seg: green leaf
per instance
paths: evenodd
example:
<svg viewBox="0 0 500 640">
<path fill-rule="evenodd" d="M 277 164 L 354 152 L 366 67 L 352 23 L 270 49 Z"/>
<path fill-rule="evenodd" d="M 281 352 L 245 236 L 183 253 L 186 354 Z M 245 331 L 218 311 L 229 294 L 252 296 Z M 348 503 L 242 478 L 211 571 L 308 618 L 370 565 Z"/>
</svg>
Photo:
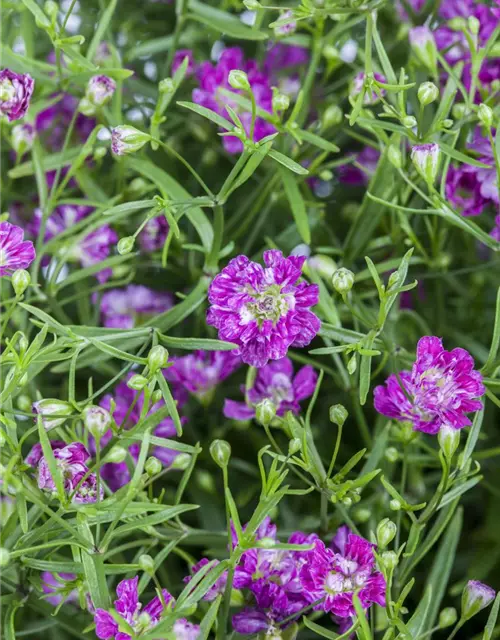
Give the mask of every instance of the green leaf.
<svg viewBox="0 0 500 640">
<path fill-rule="evenodd" d="M 425 627 L 425 622 L 428 615 L 432 600 L 432 586 L 429 586 L 426 590 L 415 612 L 406 625 L 411 634 L 411 638 L 419 638 Z M 401 636 L 397 637 L 402 640 Z"/>
<path fill-rule="evenodd" d="M 169 388 L 168 384 L 164 376 L 163 372 L 159 371 L 155 377 L 162 393 L 163 398 L 168 409 L 175 426 L 178 437 L 182 435 L 182 424 L 178 412 L 176 403 Z"/>
<path fill-rule="evenodd" d="M 200 629 L 197 638 L 200 640 L 208 640 L 210 633 L 216 619 L 219 608 L 222 600 L 222 596 L 220 594 L 212 603 L 201 621 L 200 625 Z"/>
<path fill-rule="evenodd" d="M 223 34 L 228 35 L 237 39 L 252 40 L 263 40 L 267 39 L 267 34 L 249 27 L 242 23 L 238 17 L 224 11 L 215 8 L 203 2 L 196 0 L 189 0 L 188 6 L 191 13 L 187 16 Z"/>
<path fill-rule="evenodd" d="M 464 450 L 462 454 L 460 464 L 459 466 L 460 470 L 464 470 L 468 462 L 474 451 L 481 429 L 484 416 L 484 406 L 480 411 L 476 412 L 472 425 L 470 429 Z M 500 316 L 497 316 L 497 317 L 500 322 Z"/>
<path fill-rule="evenodd" d="M 301 237 L 305 243 L 309 245 L 311 242 L 311 236 L 306 208 L 302 195 L 294 177 L 287 171 L 283 169 L 279 169 L 280 175 L 284 187 L 285 193 L 289 202 L 297 228 Z"/>
<path fill-rule="evenodd" d="M 118 527 L 114 531 L 111 537 L 113 538 L 122 536 L 130 532 L 146 528 L 149 526 L 159 525 L 167 522 L 177 516 L 188 511 L 191 511 L 199 508 L 199 506 L 194 504 L 183 504 L 168 507 L 159 512 L 144 517 L 140 516 L 132 521 Z"/>
<path fill-rule="evenodd" d="M 372 355 L 368 354 L 364 355 L 361 355 L 361 359 L 359 377 L 359 396 L 361 405 L 365 404 L 370 389 L 371 375 L 371 367 Z M 363 349 L 370 350 L 373 344 L 375 337 L 375 331 L 371 331 L 363 343 Z"/>
<path fill-rule="evenodd" d="M 26 7 L 33 15 L 38 22 L 43 26 L 47 27 L 51 24 L 49 19 L 35 1 L 36 0 L 21 0 Z"/>
<path fill-rule="evenodd" d="M 95 54 L 100 43 L 103 38 L 112 18 L 117 5 L 117 0 L 109 0 L 109 4 L 99 18 L 97 18 L 95 23 L 97 26 L 92 39 L 87 50 L 86 58 L 90 61 L 94 58 Z M 108 75 L 108 69 L 106 69 L 106 75 Z"/>
<path fill-rule="evenodd" d="M 358 637 L 362 640 L 372 640 L 372 637 L 367 618 L 367 614 L 363 608 L 358 596 L 355 592 L 352 597 L 352 601 L 357 615 L 357 620 L 360 625 L 360 629 L 358 632 Z"/>
<path fill-rule="evenodd" d="M 293 172 L 300 175 L 308 175 L 309 171 L 305 168 L 294 161 L 285 155 L 273 149 L 271 149 L 268 154 L 273 159 Z"/>
<path fill-rule="evenodd" d="M 500 286 L 497 292 L 495 318 L 493 329 L 493 334 L 489 354 L 486 362 L 482 368 L 481 373 L 486 376 L 492 373 L 500 345 Z"/>
<path fill-rule="evenodd" d="M 194 338 L 181 338 L 159 334 L 160 341 L 168 347 L 179 349 L 190 350 L 224 351 L 229 351 L 237 349 L 237 345 L 232 343 L 214 339 Z"/>
<path fill-rule="evenodd" d="M 78 156 L 82 147 L 79 147 L 70 149 L 65 152 L 59 152 L 52 154 L 43 155 L 43 166 L 45 171 L 51 171 L 56 170 L 61 167 L 70 165 L 73 160 Z M 34 162 L 30 161 L 18 165 L 7 172 L 8 177 L 12 179 L 16 179 L 33 175 L 35 172 Z"/>
<path fill-rule="evenodd" d="M 204 117 L 213 122 L 222 128 L 228 131 L 232 131 L 234 129 L 234 125 L 230 121 L 211 110 L 200 105 L 190 102 L 182 101 L 178 101 L 177 105 L 188 109 Z"/>
<path fill-rule="evenodd" d="M 352 627 L 348 630 L 347 634 L 340 635 L 321 626 L 310 620 L 304 616 L 302 619 L 302 621 L 306 627 L 320 636 L 326 638 L 330 640 L 338 640 L 344 638 L 349 638 L 352 633 L 353 633 L 354 627 Z"/>
<path fill-rule="evenodd" d="M 483 633 L 482 640 L 490 640 L 492 639 L 498 616 L 500 607 L 500 593 L 498 593 L 495 600 L 489 615 L 487 623 Z"/>
<path fill-rule="evenodd" d="M 464 154 L 458 151 L 452 147 L 440 141 L 439 142 L 439 147 L 445 154 L 462 163 L 465 163 L 477 167 L 481 168 L 492 169 L 493 167 L 491 166 Z"/>
<path fill-rule="evenodd" d="M 336 145 L 309 131 L 300 129 L 295 131 L 299 136 L 301 138 L 307 142 L 323 150 L 334 153 L 341 151 Z"/>
</svg>

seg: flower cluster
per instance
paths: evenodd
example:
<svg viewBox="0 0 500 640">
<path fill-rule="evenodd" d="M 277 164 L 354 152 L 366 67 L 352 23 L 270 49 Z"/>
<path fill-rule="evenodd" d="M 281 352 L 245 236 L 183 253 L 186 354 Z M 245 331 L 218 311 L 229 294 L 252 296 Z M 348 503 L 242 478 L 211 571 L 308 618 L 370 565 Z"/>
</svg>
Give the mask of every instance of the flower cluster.
<svg viewBox="0 0 500 640">
<path fill-rule="evenodd" d="M 483 404 L 476 399 L 484 395 L 485 391 L 481 374 L 474 370 L 474 360 L 466 350 L 458 347 L 449 352 L 443 348 L 441 339 L 434 337 L 424 337 L 419 340 L 417 347 L 417 358 L 411 371 L 402 371 L 398 374 L 389 376 L 384 386 L 377 386 L 374 391 L 375 407 L 379 413 L 399 421 L 409 421 L 414 429 L 430 434 L 436 434 L 444 427 L 459 429 L 471 424 L 466 414 L 480 410 Z"/>
<path fill-rule="evenodd" d="M 264 252 L 265 268 L 242 255 L 235 258 L 215 277 L 210 286 L 208 296 L 211 305 L 207 315 L 207 323 L 218 329 L 220 339 L 236 343 L 243 362 L 256 367 L 263 367 L 270 360 L 277 360 L 286 356 L 289 346 L 303 347 L 308 345 L 320 329 L 320 321 L 310 308 L 319 302 L 319 290 L 317 285 L 310 285 L 300 279 L 305 256 L 291 256 L 286 259 L 280 251 L 272 250 Z"/>
<path fill-rule="evenodd" d="M 313 394 L 317 380 L 317 375 L 311 366 L 304 366 L 294 376 L 293 365 L 288 357 L 283 358 L 269 363 L 258 370 L 253 386 L 247 391 L 243 385 L 242 391 L 247 397 L 247 403 L 226 399 L 224 405 L 224 415 L 235 420 L 248 420 L 255 416 L 255 407 L 265 399 L 269 399 L 276 408 L 276 414 L 281 417 L 288 411 L 298 414 L 300 410 L 300 402 Z"/>
<path fill-rule="evenodd" d="M 35 250 L 32 242 L 24 240 L 24 234 L 21 228 L 8 222 L 4 221 L 0 223 L 0 277 L 9 274 L 19 269 L 25 269 L 32 263 L 35 258 Z"/>
<path fill-rule="evenodd" d="M 0 72 L 0 115 L 6 115 L 9 121 L 19 120 L 24 117 L 28 109 L 34 89 L 34 81 L 29 74 L 19 74 L 7 69 L 2 69 Z"/>
</svg>

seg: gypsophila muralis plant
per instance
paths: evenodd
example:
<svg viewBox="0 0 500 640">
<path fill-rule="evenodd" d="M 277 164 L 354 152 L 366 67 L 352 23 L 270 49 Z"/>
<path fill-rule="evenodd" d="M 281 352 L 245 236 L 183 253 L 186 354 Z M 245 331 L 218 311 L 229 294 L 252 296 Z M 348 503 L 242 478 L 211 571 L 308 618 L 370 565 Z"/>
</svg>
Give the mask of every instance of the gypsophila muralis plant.
<svg viewBox="0 0 500 640">
<path fill-rule="evenodd" d="M 500 5 L 494 0 L 296 0 L 271 4 L 254 0 L 46 0 L 3 0 L 0 59 L 1 195 L 0 238 L 0 586 L 2 638 L 152 640 L 356 638 L 360 640 L 494 639 L 500 634 L 498 487 L 500 380 Z"/>
</svg>

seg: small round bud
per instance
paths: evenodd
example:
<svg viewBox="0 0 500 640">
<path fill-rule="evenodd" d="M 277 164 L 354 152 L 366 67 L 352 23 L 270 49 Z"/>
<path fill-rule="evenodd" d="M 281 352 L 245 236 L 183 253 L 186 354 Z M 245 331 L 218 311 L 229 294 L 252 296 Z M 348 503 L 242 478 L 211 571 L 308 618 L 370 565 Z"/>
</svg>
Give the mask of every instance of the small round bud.
<svg viewBox="0 0 500 640">
<path fill-rule="evenodd" d="M 168 351 L 161 345 L 157 345 L 151 349 L 148 355 L 148 365 L 151 371 L 155 373 L 158 369 L 162 369 L 167 366 L 169 355 Z"/>
<path fill-rule="evenodd" d="M 106 457 L 106 462 L 114 463 L 118 464 L 124 462 L 127 456 L 127 450 L 123 447 L 118 445 L 114 445 Z"/>
<path fill-rule="evenodd" d="M 150 478 L 160 473 L 162 469 L 162 465 L 160 461 L 155 457 L 151 455 L 146 461 L 144 469 Z"/>
<path fill-rule="evenodd" d="M 350 291 L 354 285 L 354 281 L 355 277 L 353 272 L 348 269 L 344 268 L 340 268 L 335 271 L 332 277 L 332 283 L 334 288 L 339 294 L 344 295 Z"/>
<path fill-rule="evenodd" d="M 468 27 L 470 31 L 473 35 L 477 36 L 479 32 L 481 24 L 477 17 L 474 16 L 470 16 L 467 21 Z"/>
<path fill-rule="evenodd" d="M 199 470 L 196 474 L 196 481 L 199 487 L 205 491 L 209 493 L 215 493 L 216 487 L 212 475 L 208 472 L 203 470 Z"/>
<path fill-rule="evenodd" d="M 250 11 L 256 11 L 261 8 L 261 3 L 256 0 L 243 0 L 243 3 L 246 8 Z"/>
<path fill-rule="evenodd" d="M 388 447 L 385 451 L 385 456 L 386 460 L 392 463 L 395 463 L 399 458 L 399 454 L 398 450 L 394 447 Z"/>
<path fill-rule="evenodd" d="M 116 89 L 116 82 L 111 78 L 104 75 L 98 75 L 91 78 L 87 84 L 85 98 L 93 107 L 102 107 L 110 101 Z"/>
<path fill-rule="evenodd" d="M 125 255 L 130 253 L 134 249 L 135 239 L 133 236 L 128 236 L 120 239 L 117 246 L 118 253 L 121 255 Z"/>
<path fill-rule="evenodd" d="M 32 410 L 37 416 L 41 416 L 42 422 L 45 429 L 50 429 L 60 425 L 66 421 L 66 417 L 73 413 L 73 408 L 70 403 L 56 399 L 47 398 L 34 402 L 32 405 Z"/>
<path fill-rule="evenodd" d="M 340 53 L 338 49 L 332 45 L 326 45 L 325 47 L 324 45 L 322 52 L 325 59 L 329 61 L 333 61 L 340 60 Z"/>
<path fill-rule="evenodd" d="M 234 69 L 229 72 L 228 78 L 228 82 L 231 87 L 238 90 L 248 91 L 250 89 L 250 85 L 247 74 L 243 70 Z"/>
<path fill-rule="evenodd" d="M 351 376 L 352 375 L 356 372 L 357 366 L 357 360 L 356 353 L 354 353 L 348 362 L 347 367 L 348 372 Z"/>
<path fill-rule="evenodd" d="M 100 439 L 109 429 L 112 421 L 110 413 L 102 407 L 94 405 L 86 407 L 82 413 L 82 418 L 85 428 L 93 435 L 96 440 Z"/>
<path fill-rule="evenodd" d="M 21 156 L 32 148 L 35 136 L 35 130 L 33 126 L 26 123 L 22 123 L 14 126 L 11 133 L 11 143 L 15 153 Z"/>
<path fill-rule="evenodd" d="M 420 64 L 434 73 L 437 71 L 437 48 L 433 33 L 428 26 L 418 26 L 409 30 L 409 40 L 412 51 L 416 59 Z"/>
<path fill-rule="evenodd" d="M 326 108 L 323 114 L 322 121 L 322 125 L 326 128 L 340 124 L 343 120 L 343 113 L 341 109 L 338 105 L 331 105 Z"/>
<path fill-rule="evenodd" d="M 148 384 L 148 380 L 144 376 L 136 374 L 131 377 L 128 381 L 127 386 L 131 389 L 138 391 L 142 390 Z"/>
<path fill-rule="evenodd" d="M 440 149 L 438 144 L 434 143 L 428 143 L 430 144 L 415 145 L 411 151 L 411 158 L 415 167 L 423 179 L 430 185 L 434 184 L 438 172 L 440 155 Z"/>
<path fill-rule="evenodd" d="M 347 507 L 351 507 L 353 503 L 353 499 L 350 497 L 348 496 L 342 499 L 342 501 L 343 505 Z"/>
<path fill-rule="evenodd" d="M 488 106 L 483 103 L 479 105 L 477 114 L 479 122 L 484 126 L 488 128 L 488 129 L 492 127 L 493 121 L 493 113 L 492 109 Z"/>
<path fill-rule="evenodd" d="M 274 32 L 277 37 L 291 35 L 296 31 L 297 23 L 291 10 L 288 10 L 281 13 L 274 27 Z"/>
<path fill-rule="evenodd" d="M 319 177 L 322 181 L 327 182 L 332 180 L 333 178 L 333 173 L 329 170 L 323 170 L 319 175 Z"/>
<path fill-rule="evenodd" d="M 438 625 L 440 629 L 443 629 L 454 625 L 457 620 L 457 610 L 453 607 L 447 607 L 440 612 Z"/>
<path fill-rule="evenodd" d="M 0 548 L 0 567 L 5 567 L 3 566 L 9 565 L 8 564 L 10 560 L 10 552 L 5 548 Z"/>
<path fill-rule="evenodd" d="M 392 571 L 398 564 L 398 558 L 397 554 L 393 551 L 385 551 L 381 557 L 381 561 L 384 567 L 388 571 Z"/>
<path fill-rule="evenodd" d="M 106 156 L 107 152 L 107 148 L 103 146 L 99 146 L 94 150 L 93 155 L 93 159 L 97 161 L 101 160 L 102 159 Z"/>
<path fill-rule="evenodd" d="M 226 440 L 216 439 L 211 443 L 210 448 L 210 453 L 213 459 L 219 467 L 223 468 L 227 467 L 231 454 L 231 446 Z"/>
<path fill-rule="evenodd" d="M 453 120 L 451 119 L 444 119 L 442 122 L 442 126 L 447 129 L 452 127 L 453 125 Z"/>
<path fill-rule="evenodd" d="M 150 183 L 142 178 L 138 177 L 132 180 L 128 186 L 128 191 L 135 193 L 142 193 L 148 189 Z"/>
<path fill-rule="evenodd" d="M 260 402 L 256 406 L 255 411 L 256 419 L 259 423 L 267 427 L 275 417 L 277 408 L 270 398 L 266 398 Z"/>
<path fill-rule="evenodd" d="M 190 454 L 186 453 L 179 453 L 173 460 L 170 468 L 174 470 L 186 470 L 189 465 L 192 459 Z"/>
<path fill-rule="evenodd" d="M 150 555 L 144 554 L 139 557 L 138 562 L 140 569 L 149 575 L 154 575 L 155 571 L 155 567 L 153 558 Z"/>
<path fill-rule="evenodd" d="M 446 459 L 449 461 L 453 458 L 453 456 L 459 445 L 460 439 L 460 430 L 446 425 L 442 426 L 438 434 L 438 441 L 441 449 Z"/>
<path fill-rule="evenodd" d="M 44 11 L 50 18 L 54 20 L 56 19 L 58 14 L 59 8 L 57 4 L 54 0 L 47 0 L 44 4 Z"/>
<path fill-rule="evenodd" d="M 175 90 L 175 86 L 171 77 L 164 79 L 160 81 L 159 86 L 158 84 L 160 94 L 161 93 L 173 93 Z"/>
<path fill-rule="evenodd" d="M 287 110 L 290 104 L 290 99 L 287 95 L 280 92 L 275 91 L 272 98 L 272 104 L 273 112 L 277 113 L 278 112 L 282 112 Z"/>
<path fill-rule="evenodd" d="M 417 121 L 415 117 L 413 116 L 407 116 L 403 118 L 401 122 L 404 127 L 409 129 L 413 128 L 417 125 Z"/>
<path fill-rule="evenodd" d="M 397 531 L 397 527 L 395 523 L 388 518 L 384 518 L 377 526 L 376 534 L 378 546 L 382 549 L 385 549 L 388 545 L 394 538 Z"/>
<path fill-rule="evenodd" d="M 293 438 L 289 443 L 288 452 L 291 457 L 293 455 L 302 449 L 302 441 L 298 438 Z"/>
<path fill-rule="evenodd" d="M 469 112 L 469 110 L 467 106 L 463 103 L 458 103 L 453 105 L 452 109 L 452 113 L 453 117 L 457 120 L 459 120 L 467 116 Z"/>
<path fill-rule="evenodd" d="M 13 274 L 11 280 L 15 293 L 18 297 L 22 296 L 30 284 L 31 282 L 31 277 L 28 271 L 21 269 L 17 269 Z"/>
<path fill-rule="evenodd" d="M 465 19 L 462 17 L 455 17 L 449 20 L 448 20 L 447 24 L 452 30 L 459 31 L 467 28 L 467 24 Z"/>
<path fill-rule="evenodd" d="M 17 399 L 17 406 L 21 411 L 30 412 L 32 405 L 32 401 L 30 397 L 26 395 L 20 395 Z"/>
<path fill-rule="evenodd" d="M 365 523 L 370 519 L 371 515 L 371 511 L 367 508 L 360 507 L 356 509 L 356 510 L 352 515 L 356 522 L 361 523 L 361 524 Z"/>
<path fill-rule="evenodd" d="M 495 590 L 479 581 L 471 580 L 466 585 L 463 591 L 461 606 L 461 617 L 465 620 L 470 619 L 480 611 L 488 606 L 495 598 Z"/>
<path fill-rule="evenodd" d="M 151 136 L 129 125 L 120 125 L 111 130 L 111 147 L 113 154 L 120 156 L 136 152 L 142 148 L 145 144 L 151 140 Z"/>
<path fill-rule="evenodd" d="M 152 403 L 155 404 L 161 400 L 163 396 L 162 397 L 162 393 L 160 389 L 158 389 L 154 391 L 152 395 Z"/>
<path fill-rule="evenodd" d="M 392 499 L 389 504 L 391 510 L 396 511 L 397 511 L 401 510 L 402 506 L 400 501 L 396 499 Z"/>
<path fill-rule="evenodd" d="M 345 407 L 340 404 L 336 404 L 329 407 L 329 418 L 332 423 L 342 427 L 349 414 Z"/>
<path fill-rule="evenodd" d="M 392 165 L 397 169 L 401 169 L 403 164 L 401 151 L 398 147 L 393 144 L 390 144 L 387 150 L 387 156 Z"/>
<path fill-rule="evenodd" d="M 436 100 L 439 96 L 439 89 L 434 83 L 430 82 L 423 82 L 419 87 L 417 93 L 418 99 L 421 105 L 426 106 L 430 104 Z"/>
</svg>

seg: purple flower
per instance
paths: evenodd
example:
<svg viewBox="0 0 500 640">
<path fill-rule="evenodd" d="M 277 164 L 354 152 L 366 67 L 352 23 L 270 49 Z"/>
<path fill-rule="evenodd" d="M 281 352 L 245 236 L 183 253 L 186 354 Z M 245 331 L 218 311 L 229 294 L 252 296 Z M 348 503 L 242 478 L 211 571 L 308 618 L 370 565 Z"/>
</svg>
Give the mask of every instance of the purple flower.
<svg viewBox="0 0 500 640">
<path fill-rule="evenodd" d="M 272 90 L 268 75 L 260 70 L 257 63 L 252 60 L 245 61 L 243 50 L 237 47 L 231 47 L 223 51 L 216 65 L 206 61 L 198 65 L 197 76 L 199 87 L 193 90 L 192 98 L 194 102 L 214 111 L 223 117 L 227 117 L 226 105 L 230 106 L 237 112 L 248 136 L 250 131 L 251 117 L 251 112 L 243 112 L 236 102 L 221 92 L 221 88 L 236 93 L 241 93 L 231 88 L 228 79 L 231 70 L 240 70 L 246 72 L 248 79 L 256 100 L 257 106 L 272 114 Z M 275 131 L 273 126 L 261 118 L 257 118 L 255 123 L 254 140 L 258 141 Z M 224 136 L 224 148 L 230 153 L 239 153 L 243 148 L 242 142 L 234 136 Z"/>
<path fill-rule="evenodd" d="M 143 608 L 139 601 L 138 586 L 138 577 L 123 580 L 117 585 L 116 592 L 118 597 L 114 602 L 114 611 L 133 629 L 135 634 L 147 633 L 158 623 L 161 617 L 174 602 L 172 597 L 166 589 L 161 590 L 166 609 L 158 596 L 154 598 Z M 99 608 L 95 610 L 94 619 L 96 626 L 96 636 L 102 640 L 107 640 L 113 638 L 117 640 L 131 640 L 131 636 L 119 631 L 119 626 L 115 619 L 108 611 Z"/>
<path fill-rule="evenodd" d="M 175 52 L 172 64 L 172 73 L 174 74 L 183 62 L 186 57 L 188 58 L 188 64 L 186 70 L 186 76 L 191 76 L 196 70 L 196 65 L 193 51 L 190 49 L 180 49 Z"/>
<path fill-rule="evenodd" d="M 217 385 L 234 372 L 241 364 L 241 358 L 231 352 L 223 351 L 210 352 L 206 351 L 198 351 L 183 357 L 170 359 L 173 364 L 172 368 L 167 369 L 165 374 L 167 379 L 181 386 L 194 395 L 203 403 L 209 402 Z"/>
<path fill-rule="evenodd" d="M 249 404 L 226 399 L 224 406 L 224 415 L 235 420 L 248 420 L 255 416 L 255 406 L 265 399 L 270 399 L 276 407 L 277 416 L 283 416 L 288 410 L 296 414 L 300 412 L 300 402 L 313 394 L 317 380 L 317 375 L 311 366 L 303 366 L 294 377 L 292 362 L 287 356 L 279 360 L 271 362 L 258 370 L 253 386 L 247 393 Z M 245 393 L 245 387 L 242 387 L 242 393 Z"/>
<path fill-rule="evenodd" d="M 462 616 L 467 620 L 474 616 L 480 611 L 488 606 L 495 598 L 496 594 L 495 590 L 480 581 L 470 580 L 465 586 L 462 597 Z"/>
<path fill-rule="evenodd" d="M 88 101 L 95 107 L 102 107 L 111 99 L 116 89 L 116 82 L 111 78 L 104 75 L 98 75 L 91 78 L 88 83 L 85 96 Z"/>
<path fill-rule="evenodd" d="M 0 276 L 7 275 L 19 269 L 24 269 L 28 268 L 35 258 L 35 250 L 32 242 L 24 240 L 24 233 L 21 228 L 6 221 L 0 222 Z"/>
<path fill-rule="evenodd" d="M 122 289 L 112 289 L 104 293 L 101 300 L 101 311 L 104 327 L 128 329 L 138 325 L 149 316 L 162 313 L 173 306 L 173 297 L 168 293 L 155 291 L 145 286 L 132 284 Z"/>
<path fill-rule="evenodd" d="M 175 640 L 195 640 L 199 637 L 200 631 L 200 626 L 189 622 L 183 618 L 176 621 L 173 626 L 173 632 Z"/>
<path fill-rule="evenodd" d="M 427 143 L 429 144 L 414 145 L 411 150 L 411 158 L 414 165 L 418 172 L 428 184 L 433 184 L 436 178 L 439 166 L 440 150 L 438 143 Z"/>
<path fill-rule="evenodd" d="M 352 600 L 354 591 L 358 596 L 364 609 L 368 609 L 374 603 L 385 606 L 385 580 L 382 574 L 376 570 L 374 554 L 373 550 L 375 546 L 359 536 L 349 533 L 342 545 L 333 549 L 326 548 L 322 541 L 316 540 L 314 549 L 307 553 L 307 559 L 300 571 L 300 579 L 305 597 L 311 603 L 319 600 L 323 600 L 314 609 L 332 613 L 342 619 L 356 615 Z"/>
<path fill-rule="evenodd" d="M 136 152 L 142 148 L 150 139 L 149 135 L 129 125 L 120 125 L 112 129 L 111 136 L 111 149 L 113 154 L 120 156 Z"/>
<path fill-rule="evenodd" d="M 499 242 L 500 242 L 500 215 L 499 215 L 495 217 L 495 225 L 490 234 L 493 238 Z"/>
<path fill-rule="evenodd" d="M 227 578 L 227 571 L 223 573 L 204 595 L 203 599 L 207 601 L 213 601 L 218 595 L 223 594 L 226 586 Z M 192 575 L 186 576 L 183 580 L 184 583 L 189 583 L 192 579 L 194 575 L 210 562 L 207 558 L 203 558 L 192 567 Z M 219 564 L 217 560 L 217 564 Z"/>
<path fill-rule="evenodd" d="M 83 268 L 98 264 L 108 258 L 111 252 L 111 247 L 117 243 L 118 239 L 116 232 L 107 225 L 104 225 L 86 235 L 76 246 L 72 247 L 70 255 L 71 259 L 80 263 Z M 66 205 L 59 205 L 47 219 L 44 241 L 47 242 L 86 217 L 92 212 L 92 208 L 84 206 Z M 34 236 L 38 235 L 42 219 L 42 211 L 38 207 L 34 212 L 33 217 L 28 226 L 30 233 Z M 103 284 L 112 274 L 112 270 L 108 268 L 98 272 L 94 276 Z M 42 262 L 47 265 L 50 260 L 47 259 Z"/>
<path fill-rule="evenodd" d="M 143 252 L 152 252 L 163 249 L 169 230 L 169 225 L 166 219 L 162 214 L 148 221 L 139 235 L 139 243 Z"/>
<path fill-rule="evenodd" d="M 58 606 L 63 603 L 69 603 L 78 604 L 78 592 L 74 584 L 77 578 L 76 574 L 68 573 L 53 573 L 45 571 L 41 575 L 41 581 L 42 589 L 45 594 L 52 594 L 44 599 L 54 606 Z"/>
<path fill-rule="evenodd" d="M 319 302 L 319 290 L 317 285 L 309 285 L 306 281 L 297 282 L 301 276 L 301 268 L 305 260 L 304 256 L 291 256 L 286 259 L 278 249 L 264 252 L 265 268 L 242 255 L 235 258 L 215 277 L 209 288 L 208 297 L 211 305 L 207 314 L 207 323 L 218 328 L 219 338 L 239 345 L 237 352 L 245 363 L 258 367 L 266 365 L 269 360 L 277 360 L 285 357 L 290 346 L 303 347 L 308 345 L 320 329 L 320 320 L 309 309 Z"/>
<path fill-rule="evenodd" d="M 361 93 L 363 90 L 365 82 L 365 76 L 364 72 L 359 72 L 354 78 L 351 85 L 350 95 L 355 99 L 357 95 Z M 371 105 L 376 103 L 379 99 L 379 97 L 372 88 L 367 88 L 365 92 L 363 100 L 363 105 Z M 387 79 L 382 75 L 378 73 L 374 73 L 373 76 L 376 81 L 383 83 L 387 83 Z M 378 90 L 380 95 L 384 96 L 386 92 L 383 88 L 379 87 Z"/>
<path fill-rule="evenodd" d="M 9 121 L 19 120 L 26 114 L 34 88 L 34 81 L 29 74 L 19 74 L 7 69 L 2 69 L 0 72 L 0 114 L 7 116 Z"/>
<path fill-rule="evenodd" d="M 36 468 L 40 461 L 43 456 L 43 451 L 41 443 L 36 443 L 32 448 L 28 454 L 25 459 L 25 463 L 32 467 Z M 50 441 L 50 444 L 53 451 L 66 447 L 66 443 L 62 441 Z"/>
<path fill-rule="evenodd" d="M 76 442 L 59 449 L 54 449 L 54 456 L 58 468 L 61 474 L 65 493 L 77 503 L 91 503 L 96 501 L 97 491 L 97 480 L 95 474 L 89 472 L 86 462 L 91 457 L 83 444 Z M 56 485 L 51 473 L 47 460 L 42 456 L 38 464 L 37 473 L 39 489 L 56 492 Z M 104 494 L 101 486 L 100 491 L 101 500 Z"/>
<path fill-rule="evenodd" d="M 354 186 L 362 186 L 367 185 L 371 177 L 375 171 L 380 157 L 380 152 L 376 149 L 367 145 L 358 153 L 354 157 L 356 164 L 361 166 L 361 168 L 351 163 L 339 167 L 339 179 L 342 183 Z"/>
<path fill-rule="evenodd" d="M 69 126 L 75 112 L 78 108 L 78 100 L 70 94 L 65 93 L 60 95 L 56 102 L 37 114 L 35 122 L 35 128 L 38 134 L 46 132 L 46 146 L 53 151 L 61 150 Z M 91 132 L 95 126 L 96 122 L 93 118 L 90 118 L 78 112 L 75 122 L 75 131 L 76 135 L 81 142 L 85 142 Z M 56 93 L 52 98 L 58 97 Z"/>
<path fill-rule="evenodd" d="M 450 166 L 446 180 L 446 196 L 459 210 L 465 216 L 480 215 L 489 203 L 498 206 L 500 202 L 494 156 L 489 140 L 476 133 L 473 142 L 467 147 L 475 152 L 481 162 L 490 165 L 489 169 L 472 166 L 467 164 L 461 165 L 457 168 Z"/>
<path fill-rule="evenodd" d="M 474 370 L 474 361 L 470 354 L 462 348 L 456 348 L 449 352 L 443 348 L 441 339 L 434 337 L 424 337 L 419 340 L 417 347 L 417 358 L 411 371 L 401 371 L 398 376 L 391 374 L 384 385 L 376 387 L 374 391 L 375 408 L 381 414 L 400 421 L 410 421 L 416 430 L 435 435 L 444 426 L 460 429 L 472 423 L 465 414 L 482 409 L 482 403 L 474 398 L 480 398 L 485 392 L 481 374 Z"/>
</svg>

